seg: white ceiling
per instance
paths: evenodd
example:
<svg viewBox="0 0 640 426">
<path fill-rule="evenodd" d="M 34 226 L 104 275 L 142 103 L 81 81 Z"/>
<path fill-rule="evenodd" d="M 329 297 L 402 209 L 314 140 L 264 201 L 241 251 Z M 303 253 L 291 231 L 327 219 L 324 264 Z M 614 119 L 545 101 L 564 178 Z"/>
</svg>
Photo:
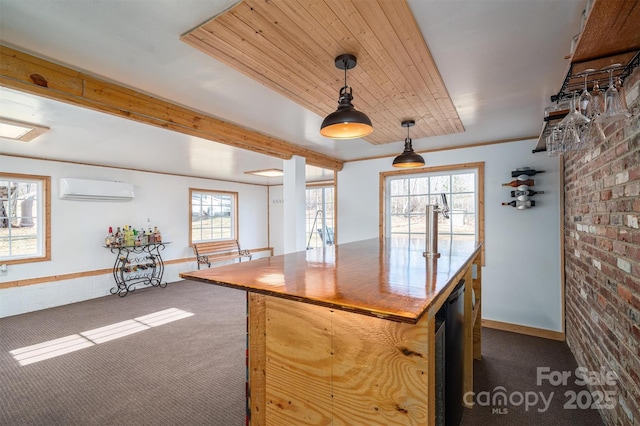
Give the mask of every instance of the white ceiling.
<svg viewBox="0 0 640 426">
<path fill-rule="evenodd" d="M 100 77 L 343 160 L 383 156 L 393 157 L 402 151 L 406 130 L 398 124 L 398 142 L 374 146 L 363 140 L 333 141 L 319 135 L 319 128 L 323 118 L 180 41 L 179 36 L 234 4 L 231 0 L 0 0 L 0 39 L 6 45 Z M 557 92 L 567 69 L 572 37 L 579 32 L 581 15 L 587 0 L 408 0 L 437 66 L 466 130 L 459 134 L 412 140 L 416 151 L 494 141 L 527 138 L 539 134 L 544 107 L 550 104 L 549 96 Z M 282 160 L 6 89 L 0 89 L 0 116 L 48 126 L 50 131 L 27 144 L 0 138 L 0 153 L 83 162 L 261 184 L 278 184 L 280 179 L 245 175 L 244 171 L 282 167 Z M 334 173 L 308 166 L 308 181 L 332 179 Z M 358 87 L 353 87 L 356 106 Z"/>
</svg>

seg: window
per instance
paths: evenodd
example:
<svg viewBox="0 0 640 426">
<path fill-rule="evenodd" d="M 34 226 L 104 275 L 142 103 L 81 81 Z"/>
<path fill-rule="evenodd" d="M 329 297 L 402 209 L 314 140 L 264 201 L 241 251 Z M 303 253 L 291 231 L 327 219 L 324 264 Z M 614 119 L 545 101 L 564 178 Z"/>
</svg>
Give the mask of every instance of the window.
<svg viewBox="0 0 640 426">
<path fill-rule="evenodd" d="M 324 238 L 324 245 L 334 245 L 334 186 L 319 186 L 317 187 L 311 187 L 306 189 L 306 226 L 307 248 L 323 247 L 323 236 Z"/>
<path fill-rule="evenodd" d="M 473 163 L 393 172 L 381 173 L 381 192 L 384 196 L 384 208 L 381 217 L 381 222 L 384 236 L 393 237 L 421 237 L 425 236 L 426 220 L 425 213 L 427 205 L 439 203 L 441 192 L 446 195 L 450 211 L 448 220 L 442 215 L 438 215 L 438 233 L 441 237 L 447 235 L 452 245 L 473 243 L 484 238 L 484 213 L 481 207 L 484 203 L 483 196 L 483 173 L 484 163 Z"/>
<path fill-rule="evenodd" d="M 237 225 L 237 193 L 233 192 L 226 192 L 196 189 L 190 188 L 190 244 L 205 241 L 230 240 L 238 238 Z"/>
<path fill-rule="evenodd" d="M 50 260 L 50 196 L 49 191 L 51 178 L 43 176 L 0 173 L 0 262 L 10 264 Z"/>
</svg>

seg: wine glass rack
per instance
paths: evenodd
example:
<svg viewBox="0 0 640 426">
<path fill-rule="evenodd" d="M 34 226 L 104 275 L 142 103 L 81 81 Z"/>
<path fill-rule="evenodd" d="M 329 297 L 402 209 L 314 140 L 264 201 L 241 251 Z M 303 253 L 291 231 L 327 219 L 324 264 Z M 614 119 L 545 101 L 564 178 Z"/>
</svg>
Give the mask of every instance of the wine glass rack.
<svg viewBox="0 0 640 426">
<path fill-rule="evenodd" d="M 574 92 L 583 90 L 585 82 L 584 71 L 590 69 L 596 70 L 587 74 L 587 85 L 591 89 L 595 81 L 599 81 L 602 91 L 606 88 L 609 79 L 607 68 L 615 64 L 621 64 L 621 66 L 613 70 L 612 77 L 620 77 L 623 84 L 626 79 L 640 63 L 640 33 L 637 29 L 637 22 L 640 22 L 640 9 L 635 1 L 623 2 L 614 2 L 599 0 L 594 0 L 576 45 L 571 57 L 570 65 L 558 93 L 551 96 L 551 102 L 561 102 L 572 96 Z M 541 133 L 533 153 L 546 151 L 546 138 L 555 126 L 570 111 L 567 109 L 554 112 L 544 119 Z"/>
<path fill-rule="evenodd" d="M 550 97 L 552 102 L 557 102 L 564 99 L 568 99 L 572 97 L 574 92 L 581 92 L 584 87 L 584 71 L 588 69 L 593 69 L 594 71 L 587 73 L 587 85 L 589 88 L 593 87 L 594 82 L 599 81 L 601 88 L 606 88 L 609 78 L 607 67 L 613 64 L 620 64 L 620 66 L 613 68 L 612 77 L 619 77 L 623 82 L 640 63 L 640 51 L 636 51 L 610 56 L 596 60 L 592 60 L 584 62 L 571 64 L 561 87 L 558 93 Z"/>
<path fill-rule="evenodd" d="M 165 288 L 167 284 L 166 281 L 162 281 L 164 270 L 164 263 L 160 253 L 168 242 L 164 243 L 159 243 L 134 246 L 109 247 L 112 253 L 117 253 L 116 259 L 113 269 L 113 275 L 116 286 L 110 289 L 110 293 L 123 297 L 132 292 L 138 287 L 145 287 L 149 286 Z"/>
</svg>

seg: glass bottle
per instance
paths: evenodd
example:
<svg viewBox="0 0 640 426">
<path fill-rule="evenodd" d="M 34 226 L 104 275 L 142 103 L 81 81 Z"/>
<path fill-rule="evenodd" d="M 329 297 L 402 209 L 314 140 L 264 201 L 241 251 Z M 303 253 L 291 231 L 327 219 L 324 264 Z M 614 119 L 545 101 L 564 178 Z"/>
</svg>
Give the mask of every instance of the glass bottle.
<svg viewBox="0 0 640 426">
<path fill-rule="evenodd" d="M 529 179 L 527 180 L 515 180 L 508 183 L 503 183 L 502 186 L 510 186 L 515 188 L 516 187 L 523 185 L 530 186 L 534 186 L 534 181 L 533 179 Z"/>
</svg>

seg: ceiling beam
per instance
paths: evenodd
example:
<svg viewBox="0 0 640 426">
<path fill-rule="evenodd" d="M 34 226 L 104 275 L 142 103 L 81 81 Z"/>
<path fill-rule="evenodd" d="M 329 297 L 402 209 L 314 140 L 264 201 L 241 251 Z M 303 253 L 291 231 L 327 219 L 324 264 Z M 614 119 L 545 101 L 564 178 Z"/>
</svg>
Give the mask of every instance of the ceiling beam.
<svg viewBox="0 0 640 426">
<path fill-rule="evenodd" d="M 344 161 L 260 133 L 128 88 L 114 83 L 105 81 L 64 66 L 0 45 L 0 86 L 44 97 L 69 104 L 117 116 L 227 145 L 284 159 L 289 159 L 294 155 L 305 157 L 307 164 L 322 168 L 340 171 L 343 166 Z"/>
</svg>

